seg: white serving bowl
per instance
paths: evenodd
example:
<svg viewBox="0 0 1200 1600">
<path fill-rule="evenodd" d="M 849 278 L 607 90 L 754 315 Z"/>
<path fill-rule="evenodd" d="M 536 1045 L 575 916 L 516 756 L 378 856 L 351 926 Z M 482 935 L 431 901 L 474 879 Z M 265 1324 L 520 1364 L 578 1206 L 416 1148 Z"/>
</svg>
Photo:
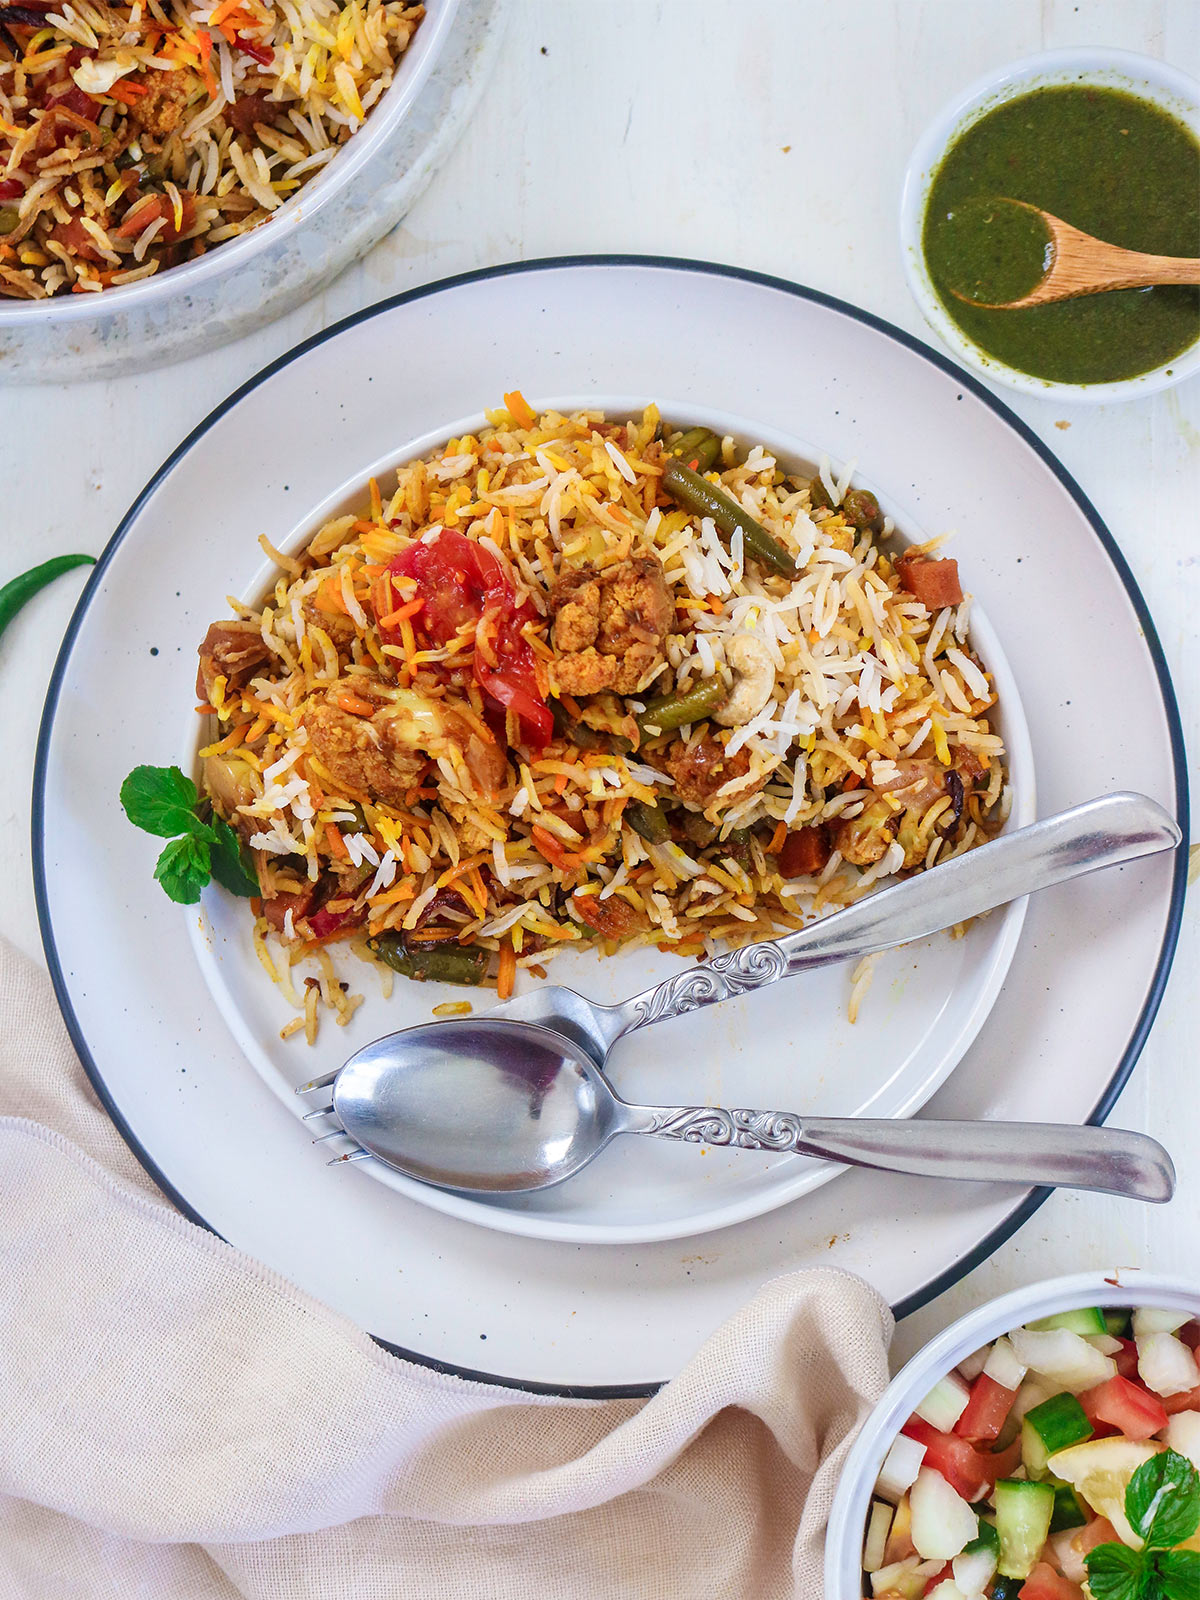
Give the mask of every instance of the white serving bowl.
<svg viewBox="0 0 1200 1600">
<path fill-rule="evenodd" d="M 265 224 L 193 260 L 140 281 L 97 294 L 67 295 L 36 301 L 0 300 L 0 381 L 81 381 L 144 369 L 219 346 L 304 302 L 393 228 L 427 182 L 471 108 L 500 33 L 501 0 L 426 0 L 427 12 L 398 66 L 394 81 L 366 121 L 331 162 Z"/>
<path fill-rule="evenodd" d="M 919 139 L 908 164 L 900 201 L 900 238 L 903 263 L 909 286 L 924 316 L 953 354 L 984 376 L 1019 391 L 1061 403 L 1101 403 L 1133 399 L 1173 386 L 1200 370 L 1200 338 L 1173 360 L 1132 378 L 1107 383 L 1073 384 L 1040 378 L 1015 369 L 979 348 L 949 317 L 930 279 L 921 242 L 927 197 L 938 166 L 950 145 L 970 126 L 1005 101 L 1035 89 L 1084 83 L 1125 91 L 1159 106 L 1200 136 L 1200 84 L 1182 72 L 1154 58 L 1112 49 L 1088 48 L 1049 51 L 1006 66 L 975 81 L 940 111 Z"/>
<path fill-rule="evenodd" d="M 1151 1305 L 1200 1315 L 1200 1284 L 1124 1267 L 1043 1280 L 986 1303 L 958 1320 L 918 1352 L 900 1371 L 862 1427 L 843 1468 L 830 1516 L 826 1539 L 824 1600 L 862 1600 L 861 1560 L 866 1519 L 880 1467 L 898 1431 L 937 1380 L 973 1352 L 1009 1330 L 1042 1317 L 1085 1306 L 1117 1307 Z"/>
</svg>

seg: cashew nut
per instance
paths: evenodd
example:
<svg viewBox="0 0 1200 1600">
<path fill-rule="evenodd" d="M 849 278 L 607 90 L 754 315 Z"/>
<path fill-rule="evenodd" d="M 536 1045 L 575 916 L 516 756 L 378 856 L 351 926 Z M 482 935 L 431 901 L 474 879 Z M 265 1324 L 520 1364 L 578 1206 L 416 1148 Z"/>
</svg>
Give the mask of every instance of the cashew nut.
<svg viewBox="0 0 1200 1600">
<path fill-rule="evenodd" d="M 725 727 L 739 727 L 750 721 L 767 703 L 775 683 L 775 666 L 764 644 L 751 634 L 739 633 L 728 638 L 724 657 L 734 673 L 734 684 L 729 697 L 712 718 Z"/>
</svg>

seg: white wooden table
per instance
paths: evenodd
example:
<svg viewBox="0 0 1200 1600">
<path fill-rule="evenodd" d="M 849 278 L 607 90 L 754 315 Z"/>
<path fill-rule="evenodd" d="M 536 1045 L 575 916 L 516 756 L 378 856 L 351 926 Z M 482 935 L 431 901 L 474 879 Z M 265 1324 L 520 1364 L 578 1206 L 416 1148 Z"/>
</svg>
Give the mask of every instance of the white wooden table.
<svg viewBox="0 0 1200 1600">
<path fill-rule="evenodd" d="M 0 391 L 0 460 L 5 502 L 0 524 L 0 580 L 61 550 L 99 551 L 144 482 L 181 438 L 235 387 L 299 341 L 364 304 L 442 276 L 511 259 L 591 251 L 628 251 L 706 258 L 775 273 L 844 297 L 930 340 L 902 279 L 895 219 L 906 156 L 926 121 L 964 84 L 999 64 L 1048 48 L 1097 43 L 1160 56 L 1189 72 L 1200 72 L 1200 7 L 1187 0 L 891 0 L 632 0 L 512 0 L 512 18 L 496 69 L 468 133 L 403 226 L 316 301 L 244 341 L 160 372 L 104 383 Z M 1178 1198 L 1164 1211 L 1060 1193 L 988 1262 L 900 1328 L 896 1354 L 906 1355 L 955 1314 L 1022 1281 L 1085 1267 L 1127 1263 L 1200 1276 L 1200 1130 L 1194 1044 L 1200 1029 L 1200 931 L 1193 902 L 1157 1025 L 1113 1120 L 1157 1134 L 1171 1145 L 1182 1173 Z M 1120 543 L 1154 614 L 1180 697 L 1189 746 L 1200 744 L 1200 531 L 1200 380 L 1128 407 L 1067 408 L 1005 396 L 1078 477 Z M 29 798 L 38 716 L 58 643 L 80 585 L 72 574 L 30 606 L 0 644 L 4 776 L 0 802 L 0 930 L 40 957 L 29 864 Z"/>
</svg>

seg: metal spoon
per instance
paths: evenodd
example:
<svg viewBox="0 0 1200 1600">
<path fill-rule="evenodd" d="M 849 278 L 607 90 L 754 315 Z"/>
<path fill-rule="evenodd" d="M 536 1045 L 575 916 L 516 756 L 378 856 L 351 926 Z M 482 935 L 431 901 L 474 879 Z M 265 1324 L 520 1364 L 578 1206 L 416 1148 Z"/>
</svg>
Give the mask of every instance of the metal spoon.
<svg viewBox="0 0 1200 1600">
<path fill-rule="evenodd" d="M 997 203 L 1019 207 L 1039 217 L 1047 232 L 1049 267 L 1034 288 L 1016 300 L 999 303 L 968 301 L 992 309 L 1021 309 L 1066 299 L 1114 290 L 1164 285 L 1200 285 L 1200 259 L 1149 254 L 1120 247 L 1087 234 L 1056 216 L 1024 201 L 1006 198 Z M 955 291 L 962 300 L 969 298 Z"/>
<path fill-rule="evenodd" d="M 423 1025 L 379 1039 L 351 1057 L 333 1083 L 333 1108 L 347 1134 L 388 1165 L 428 1184 L 467 1192 L 508 1193 L 546 1188 L 577 1173 L 620 1134 L 648 1134 L 692 1144 L 798 1154 L 919 1176 L 1074 1187 L 1164 1203 L 1173 1195 L 1175 1176 L 1170 1156 L 1155 1140 L 1135 1132 L 1075 1125 L 804 1117 L 797 1113 L 702 1106 L 652 1107 L 627 1104 L 616 1095 L 594 1063 L 552 1030 L 518 1022 L 496 1030 L 483 1017 Z"/>
<path fill-rule="evenodd" d="M 1144 795 L 1119 792 L 1066 810 L 948 861 L 774 941 L 757 942 L 692 967 L 616 1006 L 600 1005 L 563 986 L 543 984 L 490 1010 L 482 1020 L 494 1025 L 517 1019 L 557 1030 L 602 1067 L 613 1044 L 626 1033 L 813 968 L 896 947 L 951 927 L 1027 894 L 1103 868 L 1176 847 L 1182 834 L 1166 810 Z M 333 1074 L 298 1091 L 328 1085 Z"/>
</svg>

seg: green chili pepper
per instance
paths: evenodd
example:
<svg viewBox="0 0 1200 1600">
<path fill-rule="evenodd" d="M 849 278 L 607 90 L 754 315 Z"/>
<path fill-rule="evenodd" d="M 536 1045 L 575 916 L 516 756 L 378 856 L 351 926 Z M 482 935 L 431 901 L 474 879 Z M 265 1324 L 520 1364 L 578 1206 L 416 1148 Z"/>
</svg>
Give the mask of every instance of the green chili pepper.
<svg viewBox="0 0 1200 1600">
<path fill-rule="evenodd" d="M 709 679 L 685 692 L 662 696 L 648 702 L 644 710 L 637 718 L 638 725 L 644 736 L 667 732 L 706 718 L 727 700 L 729 692 L 721 679 Z"/>
<path fill-rule="evenodd" d="M 707 428 L 694 428 L 684 433 L 669 450 L 671 457 L 677 458 L 697 473 L 707 472 L 713 467 L 720 455 L 721 449 L 721 440 Z"/>
<path fill-rule="evenodd" d="M 16 577 L 0 589 L 0 635 L 29 600 L 59 575 L 81 565 L 94 564 L 95 558 L 89 555 L 75 554 L 56 557 Z"/>
<path fill-rule="evenodd" d="M 381 961 L 402 976 L 419 981 L 430 981 L 477 986 L 484 981 L 491 952 L 481 947 L 419 941 L 407 942 L 402 933 L 388 931 L 368 941 L 369 947 Z"/>
<path fill-rule="evenodd" d="M 650 843 L 662 843 L 670 837 L 670 826 L 664 813 L 658 805 L 632 801 L 626 806 L 623 817 L 640 837 Z"/>
<path fill-rule="evenodd" d="M 833 509 L 833 501 L 821 477 L 817 475 L 810 480 L 809 485 L 810 506 L 814 509 Z"/>
<path fill-rule="evenodd" d="M 729 537 L 737 528 L 742 531 L 745 555 L 783 576 L 795 577 L 795 559 L 757 522 L 720 489 L 675 459 L 665 467 L 662 479 L 662 490 L 687 510 L 698 516 L 712 518 L 720 532 Z"/>
</svg>

